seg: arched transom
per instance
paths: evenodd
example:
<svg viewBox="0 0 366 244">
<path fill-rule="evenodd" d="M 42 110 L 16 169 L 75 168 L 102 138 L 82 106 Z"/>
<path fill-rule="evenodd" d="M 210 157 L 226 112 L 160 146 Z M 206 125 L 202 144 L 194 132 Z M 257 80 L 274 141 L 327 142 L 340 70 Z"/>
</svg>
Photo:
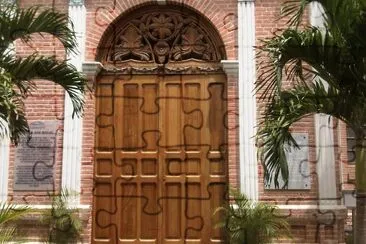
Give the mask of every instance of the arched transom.
<svg viewBox="0 0 366 244">
<path fill-rule="evenodd" d="M 164 7 L 150 7 L 138 11 L 134 11 L 135 14 L 120 19 L 109 28 L 104 36 L 104 39 L 99 47 L 99 59 L 104 65 L 106 69 L 113 69 L 141 71 L 152 71 L 162 69 L 173 72 L 182 71 L 217 71 L 219 68 L 219 61 L 225 58 L 225 53 L 223 44 L 217 32 L 207 20 L 193 12 L 180 9 L 175 9 Z"/>
</svg>

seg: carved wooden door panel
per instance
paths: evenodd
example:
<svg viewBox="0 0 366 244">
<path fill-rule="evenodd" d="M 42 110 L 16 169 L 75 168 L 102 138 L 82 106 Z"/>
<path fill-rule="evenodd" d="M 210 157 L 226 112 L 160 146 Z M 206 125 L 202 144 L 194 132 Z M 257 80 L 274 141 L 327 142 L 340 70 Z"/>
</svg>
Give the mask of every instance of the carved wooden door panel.
<svg viewBox="0 0 366 244">
<path fill-rule="evenodd" d="M 227 184 L 227 163 L 226 154 L 227 148 L 226 117 L 227 113 L 226 96 L 226 77 L 220 74 L 210 75 L 168 75 L 164 76 L 148 75 L 121 76 L 117 78 L 105 76 L 98 82 L 96 94 L 96 141 L 94 178 L 95 182 L 94 195 L 92 243 L 213 243 L 224 242 L 222 233 L 214 227 L 217 217 L 212 218 L 213 210 L 224 202 Z"/>
</svg>

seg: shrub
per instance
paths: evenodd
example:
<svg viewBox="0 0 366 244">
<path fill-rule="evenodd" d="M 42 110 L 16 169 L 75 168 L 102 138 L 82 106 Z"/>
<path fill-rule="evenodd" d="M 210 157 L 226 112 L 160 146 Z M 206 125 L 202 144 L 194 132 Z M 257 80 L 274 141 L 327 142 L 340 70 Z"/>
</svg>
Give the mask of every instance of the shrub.
<svg viewBox="0 0 366 244">
<path fill-rule="evenodd" d="M 74 243 L 81 239 L 82 225 L 81 221 L 79 217 L 79 212 L 77 208 L 70 207 L 68 203 L 71 197 L 76 194 L 71 194 L 67 189 L 63 189 L 59 195 L 54 195 L 52 198 L 52 208 L 43 214 L 42 222 L 48 224 L 49 228 L 48 242 L 53 243 L 59 244 Z"/>
<path fill-rule="evenodd" d="M 233 199 L 233 204 L 227 203 L 223 206 L 216 209 L 214 215 L 221 212 L 223 216 L 222 220 L 216 225 L 216 228 L 224 228 L 230 243 L 237 244 L 254 244 L 269 243 L 272 239 L 282 237 L 290 237 L 290 226 L 284 216 L 281 216 L 276 206 L 268 204 L 249 200 L 245 195 L 236 190 L 230 190 L 230 195 Z"/>
</svg>

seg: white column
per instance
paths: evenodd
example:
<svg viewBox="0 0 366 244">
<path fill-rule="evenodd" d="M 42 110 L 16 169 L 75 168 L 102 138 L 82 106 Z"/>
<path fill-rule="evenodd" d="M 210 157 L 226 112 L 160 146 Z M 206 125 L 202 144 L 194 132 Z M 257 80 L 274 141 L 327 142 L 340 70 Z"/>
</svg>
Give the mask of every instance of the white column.
<svg viewBox="0 0 366 244">
<path fill-rule="evenodd" d="M 327 115 L 323 114 L 316 114 L 314 118 L 315 124 L 316 148 L 317 164 L 316 162 L 317 169 L 318 181 L 319 205 L 333 205 L 337 204 L 336 198 L 337 198 L 336 174 L 335 169 L 335 158 L 333 128 L 333 121 L 331 117 Z M 323 16 L 323 12 L 320 4 L 316 3 L 311 3 L 311 9 L 310 20 L 312 25 L 317 27 L 324 28 Z M 325 88 L 328 85 L 324 82 Z"/>
<path fill-rule="evenodd" d="M 69 96 L 65 93 L 64 129 L 63 146 L 62 173 L 62 187 L 73 191 L 80 192 L 81 170 L 82 142 L 82 124 L 83 120 L 80 118 L 72 118 L 73 107 Z M 84 61 L 85 45 L 86 14 L 86 11 L 83 0 L 70 0 L 69 5 L 69 18 L 73 23 L 78 45 L 77 54 L 68 54 L 69 62 L 75 66 L 80 72 L 82 68 L 82 62 Z M 76 205 L 79 203 L 80 198 L 79 196 L 74 199 Z"/>
<path fill-rule="evenodd" d="M 255 143 L 256 125 L 257 122 L 256 117 L 256 98 L 254 90 L 256 77 L 255 70 L 255 52 L 254 48 L 255 44 L 255 5 L 254 0 L 238 0 L 238 31 L 239 61 L 239 135 L 240 167 L 240 183 L 241 191 L 247 195 L 249 199 L 258 200 L 258 168 Z"/>
<path fill-rule="evenodd" d="M 3 138 L 0 142 L 0 202 L 5 201 L 7 200 L 8 192 L 9 163 L 9 139 L 7 138 Z"/>
</svg>

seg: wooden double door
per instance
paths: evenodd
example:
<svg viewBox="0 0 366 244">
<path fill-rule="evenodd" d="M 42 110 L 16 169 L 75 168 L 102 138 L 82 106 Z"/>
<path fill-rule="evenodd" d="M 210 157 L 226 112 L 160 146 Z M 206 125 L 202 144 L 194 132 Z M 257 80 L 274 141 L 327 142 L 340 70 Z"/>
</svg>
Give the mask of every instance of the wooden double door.
<svg viewBox="0 0 366 244">
<path fill-rule="evenodd" d="M 223 232 L 214 228 L 219 216 L 213 216 L 214 210 L 225 202 L 227 190 L 227 112 L 226 76 L 222 74 L 213 74 L 209 75 L 139 75 L 103 76 L 98 82 L 96 92 L 96 126 L 92 242 L 97 243 L 224 243 Z"/>
</svg>

